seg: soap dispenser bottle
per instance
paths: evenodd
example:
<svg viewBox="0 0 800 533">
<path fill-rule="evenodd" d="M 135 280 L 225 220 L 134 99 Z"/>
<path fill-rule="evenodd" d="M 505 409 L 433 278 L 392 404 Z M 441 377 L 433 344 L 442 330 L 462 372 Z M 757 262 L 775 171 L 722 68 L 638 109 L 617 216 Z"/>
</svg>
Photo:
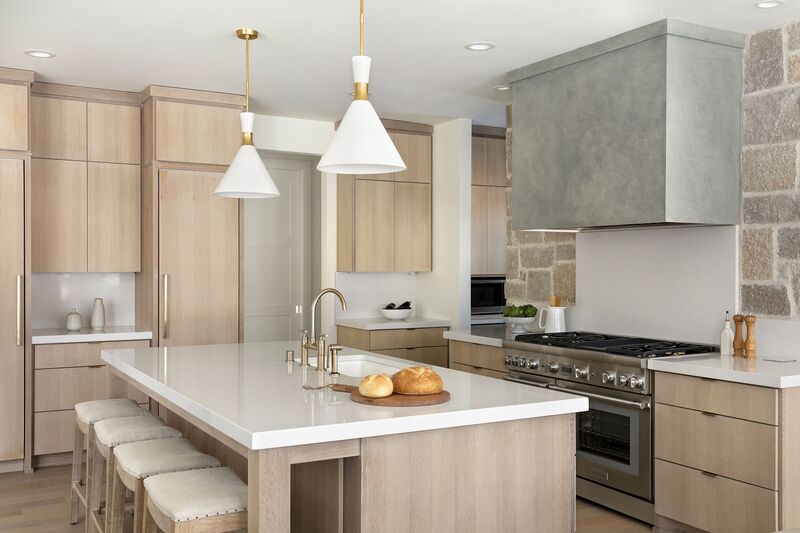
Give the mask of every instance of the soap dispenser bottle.
<svg viewBox="0 0 800 533">
<path fill-rule="evenodd" d="M 733 355 L 733 345 L 734 333 L 731 327 L 731 324 L 729 316 L 729 311 L 726 311 L 725 319 L 720 341 L 720 353 L 723 355 Z"/>
</svg>

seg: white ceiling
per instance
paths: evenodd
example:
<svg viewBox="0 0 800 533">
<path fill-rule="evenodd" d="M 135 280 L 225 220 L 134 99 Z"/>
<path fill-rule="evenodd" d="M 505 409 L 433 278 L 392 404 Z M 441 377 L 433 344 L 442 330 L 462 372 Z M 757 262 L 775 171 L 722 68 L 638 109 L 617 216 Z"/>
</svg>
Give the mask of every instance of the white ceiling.
<svg viewBox="0 0 800 533">
<path fill-rule="evenodd" d="M 352 81 L 349 58 L 357 52 L 357 0 L 53 0 L 0 0 L 0 66 L 35 70 L 42 81 L 139 91 L 148 83 L 229 92 L 243 93 L 243 44 L 232 33 L 239 26 L 255 27 L 263 34 L 252 46 L 252 110 L 271 114 L 332 120 L 340 118 L 349 102 Z M 480 124 L 503 125 L 506 94 L 493 90 L 510 70 L 667 17 L 747 33 L 800 17 L 800 0 L 787 0 L 783 6 L 768 10 L 756 9 L 752 0 L 366 0 L 366 54 L 373 57 L 372 101 L 381 116 L 436 122 L 452 117 L 468 117 Z M 498 47 L 485 53 L 464 50 L 465 42 L 491 40 Z M 57 53 L 54 59 L 35 59 L 21 54 L 23 49 L 44 49 Z"/>
</svg>

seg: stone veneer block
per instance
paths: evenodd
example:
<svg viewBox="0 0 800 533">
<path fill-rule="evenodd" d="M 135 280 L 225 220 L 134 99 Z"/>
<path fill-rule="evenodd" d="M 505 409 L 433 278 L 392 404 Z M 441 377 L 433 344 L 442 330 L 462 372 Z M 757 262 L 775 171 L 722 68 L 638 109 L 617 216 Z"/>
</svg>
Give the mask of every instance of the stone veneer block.
<svg viewBox="0 0 800 533">
<path fill-rule="evenodd" d="M 772 229 L 759 229 L 757 230 L 743 230 L 741 234 L 741 260 L 742 276 L 744 280 L 757 281 L 767 281 L 772 280 L 773 272 L 773 262 Z"/>
<path fill-rule="evenodd" d="M 792 143 L 742 150 L 742 184 L 744 192 L 767 192 L 793 189 L 795 185 L 796 169 L 796 145 Z"/>
<path fill-rule="evenodd" d="M 800 196 L 797 194 L 781 194 L 767 196 L 745 197 L 743 203 L 743 220 L 745 224 L 776 224 L 794 222 L 800 222 Z"/>
<path fill-rule="evenodd" d="M 796 264 L 791 267 L 790 273 L 790 281 L 794 298 L 796 308 L 800 308 L 800 264 Z"/>
<path fill-rule="evenodd" d="M 749 37 L 745 53 L 744 70 L 744 86 L 745 92 L 752 92 L 780 85 L 783 81 L 783 38 L 781 29 L 771 29 L 754 34 Z"/>
<path fill-rule="evenodd" d="M 742 311 L 749 313 L 776 316 L 790 316 L 790 305 L 787 288 L 782 285 L 750 285 L 746 284 L 741 286 L 742 307 Z"/>
<path fill-rule="evenodd" d="M 560 262 L 555 264 L 553 271 L 554 294 L 562 296 L 568 303 L 574 303 L 576 300 L 576 264 L 573 262 Z"/>
<path fill-rule="evenodd" d="M 520 264 L 521 268 L 529 269 L 530 268 L 548 268 L 552 267 L 555 257 L 555 248 L 548 246 L 539 246 L 537 247 L 524 247 L 519 249 L 520 259 Z"/>
<path fill-rule="evenodd" d="M 763 94 L 749 95 L 743 98 L 743 132 L 742 139 L 743 145 L 754 145 L 793 142 L 800 139 L 800 88 L 794 87 L 787 89 Z"/>
<path fill-rule="evenodd" d="M 543 233 L 534 231 L 511 231 L 511 242 L 516 245 L 539 244 L 543 243 L 544 241 Z"/>
<path fill-rule="evenodd" d="M 800 55 L 793 55 L 789 57 L 787 62 L 788 66 L 788 81 L 791 83 L 796 83 L 800 82 Z"/>
<path fill-rule="evenodd" d="M 526 284 L 524 281 L 514 280 L 507 280 L 505 284 L 505 296 L 508 302 L 522 302 L 526 301 L 527 292 L 526 288 Z"/>
<path fill-rule="evenodd" d="M 546 270 L 531 270 L 527 272 L 527 297 L 529 301 L 547 301 L 552 294 L 552 277 L 550 269 Z"/>
<path fill-rule="evenodd" d="M 787 46 L 789 50 L 795 50 L 800 49 L 800 22 L 796 22 L 786 27 L 787 42 Z"/>
<path fill-rule="evenodd" d="M 786 259 L 800 259 L 800 228 L 782 228 L 778 230 L 778 257 Z"/>
<path fill-rule="evenodd" d="M 576 247 L 574 243 L 567 244 L 562 244 L 556 245 L 556 261 L 563 261 L 567 260 L 574 261 L 576 257 Z"/>
<path fill-rule="evenodd" d="M 544 242 L 549 243 L 557 243 L 568 242 L 575 243 L 576 239 L 576 233 L 572 232 L 544 232 Z"/>
<path fill-rule="evenodd" d="M 517 248 L 507 247 L 506 252 L 507 256 L 506 260 L 507 264 L 507 279 L 514 280 L 519 279 L 520 269 L 519 253 Z"/>
</svg>

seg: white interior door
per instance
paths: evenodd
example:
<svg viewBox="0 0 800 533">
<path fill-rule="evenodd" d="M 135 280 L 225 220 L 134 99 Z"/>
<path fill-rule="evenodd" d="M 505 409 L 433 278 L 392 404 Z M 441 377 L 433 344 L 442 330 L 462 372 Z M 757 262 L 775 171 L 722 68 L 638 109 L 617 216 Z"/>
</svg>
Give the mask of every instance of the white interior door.
<svg viewBox="0 0 800 533">
<path fill-rule="evenodd" d="M 307 285 L 306 281 L 310 276 L 310 265 L 305 253 L 307 242 L 307 226 L 306 217 L 312 215 L 307 211 L 311 162 L 303 160 L 265 158 L 264 163 L 282 195 L 277 198 L 244 200 L 244 341 L 270 341 L 299 339 L 304 328 L 304 320 Z"/>
</svg>

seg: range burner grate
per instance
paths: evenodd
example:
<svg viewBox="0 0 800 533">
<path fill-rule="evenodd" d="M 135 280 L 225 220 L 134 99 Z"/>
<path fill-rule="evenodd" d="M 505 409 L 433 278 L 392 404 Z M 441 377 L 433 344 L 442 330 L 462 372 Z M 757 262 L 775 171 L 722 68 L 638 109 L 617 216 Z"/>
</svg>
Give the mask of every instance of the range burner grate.
<svg viewBox="0 0 800 533">
<path fill-rule="evenodd" d="M 625 336 L 584 332 L 572 332 L 517 335 L 516 340 L 520 342 L 557 347 L 597 351 L 612 354 L 640 358 L 647 358 L 688 354 L 708 353 L 716 350 L 716 346 L 688 343 L 667 341 Z"/>
</svg>

